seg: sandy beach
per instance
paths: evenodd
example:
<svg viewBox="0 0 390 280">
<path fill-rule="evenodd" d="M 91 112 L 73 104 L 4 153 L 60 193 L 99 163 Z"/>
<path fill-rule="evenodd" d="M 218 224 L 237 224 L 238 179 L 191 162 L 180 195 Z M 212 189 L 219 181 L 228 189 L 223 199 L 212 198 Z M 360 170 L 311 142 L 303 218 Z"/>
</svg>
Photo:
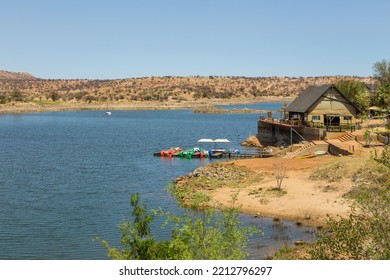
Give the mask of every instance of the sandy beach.
<svg viewBox="0 0 390 280">
<path fill-rule="evenodd" d="M 261 183 L 251 186 L 247 189 L 240 192 L 238 200 L 242 205 L 243 211 L 257 215 L 280 218 L 298 221 L 308 225 L 323 225 L 327 215 L 334 217 L 338 215 L 342 216 L 346 216 L 350 209 L 351 202 L 341 196 L 351 189 L 352 185 L 348 179 L 332 183 L 310 179 L 309 177 L 313 169 L 334 160 L 332 156 L 327 156 L 309 159 L 280 159 L 276 158 L 264 159 L 253 159 L 238 161 L 235 164 L 246 167 L 255 171 L 265 171 L 266 177 Z M 274 163 L 279 164 L 283 164 L 287 169 L 286 177 L 282 183 L 282 189 L 286 191 L 286 194 L 279 197 L 266 197 L 264 203 L 254 196 L 248 194 L 252 191 L 260 188 L 265 189 L 275 187 L 276 181 L 272 174 Z M 222 201 L 228 193 L 224 190 L 215 194 L 216 199 Z"/>
<path fill-rule="evenodd" d="M 325 226 L 327 216 L 336 217 L 344 217 L 348 215 L 352 201 L 342 196 L 353 188 L 352 178 L 348 177 L 348 170 L 345 171 L 345 177 L 335 180 L 330 180 L 322 178 L 315 178 L 315 170 L 321 167 L 328 166 L 354 165 L 346 168 L 355 170 L 364 163 L 363 154 L 356 156 L 335 157 L 328 155 L 305 159 L 261 158 L 235 160 L 225 164 L 238 168 L 245 168 L 256 173 L 262 173 L 262 179 L 247 186 L 224 186 L 216 188 L 203 188 L 201 189 L 211 195 L 214 204 L 222 208 L 232 206 L 232 195 L 237 194 L 236 206 L 240 207 L 241 211 L 256 216 L 269 217 L 295 221 L 310 226 Z M 273 175 L 274 169 L 274 164 L 286 166 L 287 173 L 282 183 L 281 192 L 275 191 L 276 180 Z"/>
</svg>

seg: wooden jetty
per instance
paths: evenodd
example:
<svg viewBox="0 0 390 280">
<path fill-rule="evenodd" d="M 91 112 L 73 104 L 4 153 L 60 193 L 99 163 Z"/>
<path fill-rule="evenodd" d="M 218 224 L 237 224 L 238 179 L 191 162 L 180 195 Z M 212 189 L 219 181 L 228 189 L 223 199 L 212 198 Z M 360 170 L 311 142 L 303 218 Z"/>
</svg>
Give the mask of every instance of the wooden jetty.
<svg viewBox="0 0 390 280">
<path fill-rule="evenodd" d="M 215 151 L 216 152 L 210 151 L 199 151 L 195 152 L 187 151 L 176 152 L 174 153 L 167 150 L 161 150 L 163 151 L 153 153 L 154 156 L 166 157 L 170 158 L 174 157 L 187 158 L 259 158 L 272 157 L 272 154 L 265 151 L 247 152 L 248 151 L 243 152 Z"/>
<path fill-rule="evenodd" d="M 215 144 L 227 143 L 231 142 L 227 139 L 215 139 L 203 138 L 196 141 L 199 143 L 211 143 L 215 146 L 212 149 L 194 148 L 186 150 L 178 147 L 176 148 L 170 148 L 166 150 L 162 150 L 154 153 L 154 156 L 166 157 L 197 158 L 255 158 L 272 157 L 273 154 L 265 150 L 261 150 L 241 151 L 238 149 L 230 149 L 216 148 Z"/>
</svg>

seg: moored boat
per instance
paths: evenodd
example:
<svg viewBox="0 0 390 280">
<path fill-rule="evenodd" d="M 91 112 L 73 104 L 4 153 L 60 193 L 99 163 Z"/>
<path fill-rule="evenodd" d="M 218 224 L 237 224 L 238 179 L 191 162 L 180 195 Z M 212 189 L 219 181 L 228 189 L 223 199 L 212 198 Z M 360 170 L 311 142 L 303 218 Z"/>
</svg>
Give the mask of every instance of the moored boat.
<svg viewBox="0 0 390 280">
<path fill-rule="evenodd" d="M 310 153 L 308 154 L 307 154 L 300 156 L 294 157 L 298 159 L 312 158 L 318 156 L 314 153 Z"/>
<path fill-rule="evenodd" d="M 327 153 L 327 151 L 316 151 L 315 154 L 317 156 L 326 155 Z"/>
<path fill-rule="evenodd" d="M 155 156 L 168 157 L 178 156 L 179 154 L 182 150 L 182 148 L 176 147 L 175 148 L 171 148 L 157 152 L 154 153 Z"/>
<path fill-rule="evenodd" d="M 210 147 L 209 149 L 204 149 L 201 145 L 190 149 L 174 148 L 159 151 L 154 153 L 155 156 L 168 157 L 193 158 L 233 158 L 256 157 L 272 157 L 272 150 L 268 151 L 269 150 L 257 151 L 258 152 L 248 151 L 244 152 L 239 149 L 231 149 L 233 148 L 226 149 L 218 145 L 220 147 L 215 147 L 217 143 L 230 143 L 229 139 L 209 139 L 203 138 L 199 140 L 198 139 L 198 143 L 212 143 L 214 147 Z"/>
</svg>

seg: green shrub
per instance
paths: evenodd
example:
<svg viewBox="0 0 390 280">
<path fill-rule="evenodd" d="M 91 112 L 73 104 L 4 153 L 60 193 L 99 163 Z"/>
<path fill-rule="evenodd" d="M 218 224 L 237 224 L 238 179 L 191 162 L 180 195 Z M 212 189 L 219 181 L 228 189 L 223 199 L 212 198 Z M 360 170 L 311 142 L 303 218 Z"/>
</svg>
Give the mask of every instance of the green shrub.
<svg viewBox="0 0 390 280">
<path fill-rule="evenodd" d="M 140 200 L 138 194 L 133 194 L 130 199 L 130 203 L 132 207 L 131 215 L 133 220 L 128 219 L 120 225 L 119 229 L 122 234 L 121 243 L 123 248 L 119 249 L 110 247 L 106 240 L 102 241 L 108 251 L 108 256 L 114 259 L 145 260 L 158 259 L 177 259 L 203 260 L 212 259 L 244 259 L 247 255 L 244 251 L 249 235 L 260 232 L 256 228 L 242 226 L 238 216 L 238 212 L 234 209 L 220 212 L 213 210 L 205 210 L 201 213 L 188 209 L 182 217 L 161 211 L 156 211 L 148 212 L 146 207 L 139 204 Z M 151 233 L 150 224 L 156 216 L 165 216 L 167 219 L 164 225 L 170 224 L 173 226 L 171 240 L 157 241 Z"/>
<path fill-rule="evenodd" d="M 312 259 L 377 259 L 390 260 L 390 187 L 389 182 L 390 172 L 390 168 L 388 164 L 388 152 L 386 148 L 381 157 L 373 158 L 379 162 L 374 168 L 368 165 L 355 175 L 355 181 L 358 185 L 349 196 L 355 198 L 355 203 L 348 218 L 337 219 L 333 218 L 329 218 L 327 222 L 327 227 L 319 233 L 319 239 L 313 245 L 309 252 Z"/>
</svg>

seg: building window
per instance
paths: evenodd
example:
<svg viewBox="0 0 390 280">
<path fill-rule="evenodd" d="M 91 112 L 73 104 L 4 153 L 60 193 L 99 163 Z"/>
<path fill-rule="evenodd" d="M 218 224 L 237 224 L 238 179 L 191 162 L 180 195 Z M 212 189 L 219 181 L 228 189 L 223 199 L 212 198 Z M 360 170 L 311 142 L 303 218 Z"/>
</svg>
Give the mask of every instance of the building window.
<svg viewBox="0 0 390 280">
<path fill-rule="evenodd" d="M 300 119 L 298 114 L 294 113 L 293 115 L 292 113 L 292 119 Z"/>
<path fill-rule="evenodd" d="M 312 121 L 319 121 L 320 120 L 320 116 L 314 115 L 312 117 Z"/>
<path fill-rule="evenodd" d="M 347 121 L 351 121 L 352 120 L 352 116 L 344 116 L 343 119 Z"/>
</svg>

